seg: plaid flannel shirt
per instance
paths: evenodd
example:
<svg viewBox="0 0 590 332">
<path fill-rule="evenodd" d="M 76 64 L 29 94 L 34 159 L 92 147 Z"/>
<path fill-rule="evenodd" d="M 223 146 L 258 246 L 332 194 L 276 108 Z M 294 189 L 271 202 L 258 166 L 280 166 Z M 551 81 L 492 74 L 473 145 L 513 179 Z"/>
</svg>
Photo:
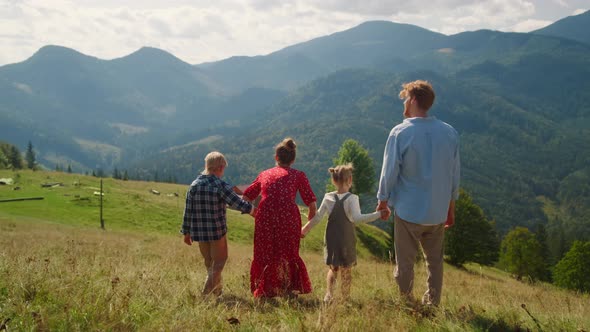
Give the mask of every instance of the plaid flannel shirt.
<svg viewBox="0 0 590 332">
<path fill-rule="evenodd" d="M 214 175 L 199 175 L 190 186 L 186 196 L 186 204 L 184 212 L 181 234 L 190 234 L 193 241 L 199 242 L 203 242 L 219 240 L 227 233 L 226 212 L 226 204 L 245 213 L 249 213 L 252 208 L 251 203 L 243 200 L 233 191 L 231 185 L 225 182 Z"/>
</svg>

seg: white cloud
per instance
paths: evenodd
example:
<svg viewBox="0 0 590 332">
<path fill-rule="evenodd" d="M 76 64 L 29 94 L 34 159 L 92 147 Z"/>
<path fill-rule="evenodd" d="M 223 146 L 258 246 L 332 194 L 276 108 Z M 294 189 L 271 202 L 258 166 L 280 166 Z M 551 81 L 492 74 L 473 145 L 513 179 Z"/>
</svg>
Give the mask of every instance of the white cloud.
<svg viewBox="0 0 590 332">
<path fill-rule="evenodd" d="M 4 50 L 0 54 L 0 64 L 22 61 L 44 45 L 55 44 L 73 48 L 83 53 L 105 59 L 121 57 L 146 45 L 161 48 L 190 63 L 198 63 L 223 59 L 235 55 L 253 55 L 266 54 L 293 44 L 347 29 L 366 21 L 378 19 L 413 24 L 435 31 L 451 34 L 468 30 L 489 29 L 516 31 L 525 31 L 536 28 L 540 25 L 570 15 L 571 9 L 585 6 L 578 0 L 508 0 L 432 0 L 428 2 L 412 1 L 404 2 L 388 0 L 217 0 L 213 2 L 206 0 L 128 0 L 124 2 L 116 0 L 0 0 L 0 44 Z M 555 1 L 571 5 L 564 14 L 552 18 L 536 16 L 539 8 Z M 553 11 L 562 7 L 554 3 Z"/>
<path fill-rule="evenodd" d="M 578 15 L 586 12 L 587 11 L 589 10 L 587 9 L 580 9 L 582 8 L 578 9 L 574 10 L 575 11 L 571 14 L 574 15 Z"/>
<path fill-rule="evenodd" d="M 553 23 L 552 21 L 527 19 L 512 26 L 508 31 L 519 32 L 530 32 L 547 26 Z"/>
<path fill-rule="evenodd" d="M 552 1 L 560 6 L 565 7 L 569 7 L 569 6 L 565 0 L 554 0 Z"/>
</svg>

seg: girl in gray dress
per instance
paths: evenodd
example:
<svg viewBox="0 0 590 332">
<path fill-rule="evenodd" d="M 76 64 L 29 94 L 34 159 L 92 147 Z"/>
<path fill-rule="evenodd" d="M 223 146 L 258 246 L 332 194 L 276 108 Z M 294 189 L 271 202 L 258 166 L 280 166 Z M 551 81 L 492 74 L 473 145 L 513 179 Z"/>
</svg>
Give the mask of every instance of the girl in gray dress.
<svg viewBox="0 0 590 332">
<path fill-rule="evenodd" d="M 381 216 L 381 212 L 375 212 L 368 214 L 361 214 L 358 196 L 349 192 L 352 185 L 352 163 L 329 169 L 333 183 L 336 187 L 337 191 L 326 193 L 319 209 L 316 214 L 302 229 L 302 238 L 323 218 L 326 213 L 329 215 L 325 233 L 324 252 L 325 261 L 329 268 L 327 275 L 327 290 L 323 301 L 327 303 L 332 301 L 337 278 L 339 271 L 341 276 L 341 292 L 343 299 L 347 299 L 350 293 L 351 277 L 351 267 L 356 264 L 356 239 L 354 223 L 369 222 L 376 220 Z"/>
</svg>

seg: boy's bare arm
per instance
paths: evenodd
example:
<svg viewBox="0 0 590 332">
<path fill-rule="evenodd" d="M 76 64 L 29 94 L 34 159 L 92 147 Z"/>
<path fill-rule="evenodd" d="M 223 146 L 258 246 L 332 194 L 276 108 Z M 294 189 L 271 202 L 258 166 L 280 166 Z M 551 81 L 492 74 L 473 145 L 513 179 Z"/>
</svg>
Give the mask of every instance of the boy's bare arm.
<svg viewBox="0 0 590 332">
<path fill-rule="evenodd" d="M 184 243 L 188 245 L 192 245 L 192 240 L 190 234 L 185 234 L 184 237 Z"/>
</svg>

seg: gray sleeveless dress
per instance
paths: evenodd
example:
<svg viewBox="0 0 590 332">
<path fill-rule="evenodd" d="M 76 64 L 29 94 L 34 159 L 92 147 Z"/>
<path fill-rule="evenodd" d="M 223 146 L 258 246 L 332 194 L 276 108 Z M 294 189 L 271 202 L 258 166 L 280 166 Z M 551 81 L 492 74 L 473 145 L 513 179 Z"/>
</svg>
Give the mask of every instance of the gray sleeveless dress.
<svg viewBox="0 0 590 332">
<path fill-rule="evenodd" d="M 356 264 L 356 245 L 355 226 L 348 218 L 344 209 L 344 201 L 352 194 L 348 193 L 341 200 L 335 192 L 335 204 L 333 209 L 329 216 L 325 233 L 325 241 L 324 254 L 326 265 L 348 267 Z"/>
</svg>

